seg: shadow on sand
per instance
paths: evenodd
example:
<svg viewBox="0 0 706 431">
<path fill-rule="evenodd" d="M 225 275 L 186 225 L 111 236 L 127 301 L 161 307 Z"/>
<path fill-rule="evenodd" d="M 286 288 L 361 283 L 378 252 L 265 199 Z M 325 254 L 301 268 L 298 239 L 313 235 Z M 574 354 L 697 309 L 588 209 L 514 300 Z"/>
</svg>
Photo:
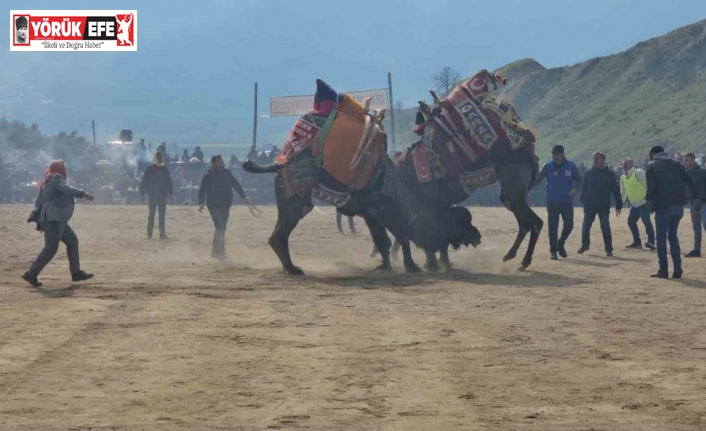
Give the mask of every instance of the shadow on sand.
<svg viewBox="0 0 706 431">
<path fill-rule="evenodd" d="M 520 288 L 526 287 L 535 288 L 543 288 L 550 287 L 554 288 L 569 287 L 586 284 L 585 280 L 545 272 L 528 270 L 517 274 L 492 274 L 476 273 L 458 269 L 453 269 L 449 271 L 433 272 L 425 272 L 417 274 L 383 273 L 373 271 L 337 276 L 306 276 L 306 278 L 317 282 L 339 286 L 366 289 L 378 289 L 412 287 L 437 286 L 439 281 L 454 281 L 477 285 Z"/>
<path fill-rule="evenodd" d="M 33 289 L 42 295 L 49 298 L 58 298 L 69 297 L 73 296 L 75 289 L 79 287 L 79 285 L 73 285 L 73 284 L 65 288 L 57 289 L 49 289 L 42 287 L 33 287 Z"/>
</svg>

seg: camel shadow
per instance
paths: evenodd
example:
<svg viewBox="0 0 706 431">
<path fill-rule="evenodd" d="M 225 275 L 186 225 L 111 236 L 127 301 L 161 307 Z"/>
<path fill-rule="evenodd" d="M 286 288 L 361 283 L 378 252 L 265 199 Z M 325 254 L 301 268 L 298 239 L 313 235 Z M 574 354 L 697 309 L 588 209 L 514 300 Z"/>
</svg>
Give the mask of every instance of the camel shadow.
<svg viewBox="0 0 706 431">
<path fill-rule="evenodd" d="M 702 289 L 706 289 L 706 282 L 699 281 L 693 280 L 681 279 L 679 280 L 673 280 L 674 282 L 682 284 L 689 287 L 697 288 Z"/>
<path fill-rule="evenodd" d="M 650 259 L 642 258 L 631 258 L 619 256 L 608 257 L 606 256 L 593 256 L 600 259 L 608 260 L 612 260 L 622 262 L 623 262 L 646 263 L 651 261 Z"/>
<path fill-rule="evenodd" d="M 34 287 L 33 289 L 45 297 L 52 298 L 58 298 L 69 297 L 73 296 L 75 288 L 79 287 L 79 285 L 73 285 L 73 284 L 65 288 L 57 289 L 49 289 L 41 287 Z"/>
<path fill-rule="evenodd" d="M 595 262 L 588 260 L 581 260 L 569 258 L 570 259 L 564 259 L 565 262 L 573 264 L 580 266 L 594 267 L 599 268 L 610 268 L 619 265 L 619 263 L 615 263 L 611 264 L 609 263 Z"/>
<path fill-rule="evenodd" d="M 437 286 L 438 282 L 447 281 L 465 282 L 471 285 L 477 285 L 520 288 L 544 288 L 549 287 L 553 288 L 570 287 L 585 284 L 585 280 L 539 271 L 528 270 L 514 274 L 495 274 L 470 272 L 462 269 L 453 269 L 449 271 L 426 272 L 415 274 L 409 274 L 368 272 L 349 275 L 333 276 L 310 276 L 306 277 L 318 282 L 346 288 L 354 288 L 366 290 L 375 289 L 394 289 L 412 287 Z"/>
</svg>

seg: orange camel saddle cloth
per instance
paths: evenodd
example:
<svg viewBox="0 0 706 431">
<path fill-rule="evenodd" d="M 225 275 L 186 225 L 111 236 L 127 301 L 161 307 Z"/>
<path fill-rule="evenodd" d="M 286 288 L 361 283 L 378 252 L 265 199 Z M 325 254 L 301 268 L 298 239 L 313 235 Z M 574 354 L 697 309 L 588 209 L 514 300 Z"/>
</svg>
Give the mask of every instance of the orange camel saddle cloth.
<svg viewBox="0 0 706 431">
<path fill-rule="evenodd" d="M 276 162 L 286 167 L 296 154 L 306 150 L 312 155 L 317 167 L 324 170 L 331 178 L 346 186 L 349 191 L 361 190 L 370 182 L 381 158 L 387 152 L 387 139 L 378 122 L 380 120 L 373 115 L 363 106 L 347 94 L 334 111 L 327 118 L 314 114 L 308 114 L 296 122 L 284 147 Z"/>
</svg>

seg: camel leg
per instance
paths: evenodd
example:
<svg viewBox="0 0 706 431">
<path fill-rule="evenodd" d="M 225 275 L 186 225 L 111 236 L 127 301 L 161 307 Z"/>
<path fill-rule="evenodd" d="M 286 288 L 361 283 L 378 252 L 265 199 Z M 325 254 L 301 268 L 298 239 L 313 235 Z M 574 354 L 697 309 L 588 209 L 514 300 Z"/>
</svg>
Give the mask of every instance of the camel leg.
<svg viewBox="0 0 706 431">
<path fill-rule="evenodd" d="M 522 261 L 521 269 L 523 270 L 527 268 L 532 262 L 533 253 L 541 231 L 544 223 L 542 219 L 528 206 L 528 217 L 535 220 L 534 221 L 530 230 L 530 237 L 528 247 L 525 255 Z"/>
<path fill-rule="evenodd" d="M 447 245 L 443 247 L 439 250 L 440 254 L 440 261 L 446 270 L 448 270 L 452 269 L 452 265 L 449 258 L 448 249 L 448 243 Z"/>
<path fill-rule="evenodd" d="M 290 199 L 286 198 L 282 189 L 280 178 L 275 178 L 275 192 L 278 209 L 278 221 L 270 237 L 268 242 L 271 247 L 278 257 L 285 271 L 292 275 L 304 275 L 303 271 L 292 263 L 288 242 L 291 232 L 294 230 L 299 222 L 307 213 L 306 209 L 311 205 L 307 195 L 298 195 Z"/>
<path fill-rule="evenodd" d="M 384 222 L 385 226 L 393 235 L 396 241 L 395 246 L 397 249 L 402 248 L 403 260 L 406 272 L 411 273 L 421 272 L 421 268 L 414 262 L 411 252 L 411 248 L 408 234 L 406 232 L 402 222 L 402 218 L 397 207 L 389 208 L 384 212 Z"/>
<path fill-rule="evenodd" d="M 524 240 L 528 232 L 523 226 L 519 219 L 518 213 L 512 212 L 518 220 L 519 229 L 515 241 L 512 246 L 508 252 L 503 258 L 503 262 L 509 261 L 515 258 L 518 250 L 520 246 Z"/>
<path fill-rule="evenodd" d="M 516 219 L 518 224 L 518 233 L 515 241 L 507 254 L 503 257 L 503 261 L 508 261 L 516 257 L 519 248 L 528 233 L 530 233 L 530 244 L 521 264 L 521 269 L 526 269 L 531 263 L 535 245 L 543 224 L 541 220 L 532 210 L 527 201 L 528 186 L 532 180 L 533 173 L 531 164 L 525 164 L 511 163 L 504 167 L 500 173 L 501 191 L 503 198 L 503 204 L 512 212 Z"/>
<path fill-rule="evenodd" d="M 426 261 L 426 265 L 425 265 L 428 270 L 434 272 L 438 271 L 441 268 L 437 259 L 435 250 L 429 249 L 425 249 Z"/>
<path fill-rule="evenodd" d="M 390 261 L 390 252 L 391 242 L 387 234 L 385 227 L 381 221 L 376 217 L 368 214 L 363 217 L 370 231 L 374 243 L 382 259 L 382 264 L 375 269 L 380 270 L 390 270 L 392 269 Z"/>
</svg>

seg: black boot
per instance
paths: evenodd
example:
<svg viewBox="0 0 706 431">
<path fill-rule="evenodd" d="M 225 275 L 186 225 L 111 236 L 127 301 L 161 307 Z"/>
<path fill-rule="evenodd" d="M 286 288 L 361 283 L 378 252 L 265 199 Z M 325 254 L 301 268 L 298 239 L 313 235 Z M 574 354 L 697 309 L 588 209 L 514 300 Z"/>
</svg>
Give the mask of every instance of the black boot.
<svg viewBox="0 0 706 431">
<path fill-rule="evenodd" d="M 94 274 L 90 273 L 87 273 L 83 271 L 79 271 L 79 272 L 72 274 L 72 281 L 76 282 L 88 280 L 94 277 Z"/>
<path fill-rule="evenodd" d="M 668 277 L 668 275 L 667 271 L 658 270 L 657 272 L 650 275 L 651 278 L 656 278 L 667 279 Z"/>
<path fill-rule="evenodd" d="M 37 277 L 33 276 L 27 270 L 22 276 L 23 280 L 27 281 L 28 283 L 34 287 L 38 287 L 42 286 L 42 283 L 38 281 Z"/>
<path fill-rule="evenodd" d="M 567 258 L 568 255 L 567 254 L 565 247 L 565 241 L 559 240 L 558 243 L 558 254 L 563 258 Z"/>
</svg>

